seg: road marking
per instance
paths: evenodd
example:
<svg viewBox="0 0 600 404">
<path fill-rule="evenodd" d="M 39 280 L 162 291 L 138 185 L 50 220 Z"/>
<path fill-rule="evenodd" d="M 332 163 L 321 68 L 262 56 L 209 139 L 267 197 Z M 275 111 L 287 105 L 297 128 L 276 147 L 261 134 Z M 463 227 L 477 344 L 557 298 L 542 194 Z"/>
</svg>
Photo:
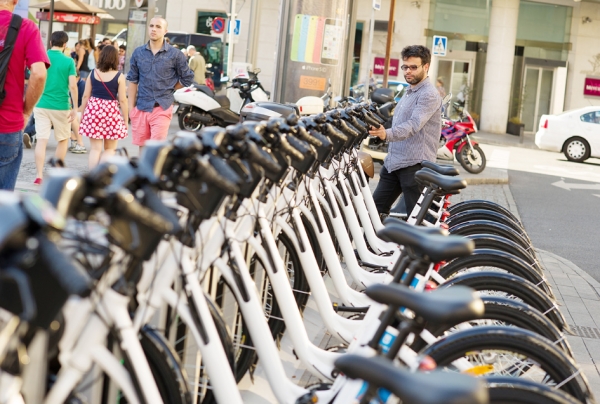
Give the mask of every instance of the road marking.
<svg viewBox="0 0 600 404">
<path fill-rule="evenodd" d="M 498 149 L 494 149 L 487 163 L 488 166 L 496 168 L 507 169 L 509 168 L 510 151 L 506 150 Z"/>
<path fill-rule="evenodd" d="M 593 196 L 595 196 L 600 197 L 600 195 L 598 194 L 593 194 Z"/>
<path fill-rule="evenodd" d="M 566 183 L 563 178 L 561 180 L 551 184 L 551 185 L 567 190 L 577 189 L 581 189 L 585 190 L 587 189 L 596 190 L 600 190 L 600 184 L 593 184 L 571 183 Z M 599 195 L 594 195 L 597 196 Z"/>
</svg>

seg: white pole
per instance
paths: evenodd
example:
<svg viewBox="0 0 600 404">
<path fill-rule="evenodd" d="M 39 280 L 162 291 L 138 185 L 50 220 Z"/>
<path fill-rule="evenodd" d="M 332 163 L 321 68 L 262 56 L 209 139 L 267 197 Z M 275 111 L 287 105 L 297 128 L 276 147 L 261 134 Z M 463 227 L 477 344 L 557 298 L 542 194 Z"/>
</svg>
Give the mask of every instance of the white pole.
<svg viewBox="0 0 600 404">
<path fill-rule="evenodd" d="M 375 7 L 372 7 L 371 18 L 370 22 L 369 35 L 368 48 L 366 60 L 366 77 L 364 87 L 364 100 L 367 101 L 369 93 L 370 77 L 369 73 L 370 69 L 374 69 L 374 65 L 372 68 L 372 47 L 374 31 L 375 13 Z"/>
<path fill-rule="evenodd" d="M 231 81 L 232 78 L 233 48 L 234 25 L 236 18 L 236 0 L 231 0 L 231 8 L 229 24 L 228 41 L 227 66 L 227 75 Z"/>
</svg>

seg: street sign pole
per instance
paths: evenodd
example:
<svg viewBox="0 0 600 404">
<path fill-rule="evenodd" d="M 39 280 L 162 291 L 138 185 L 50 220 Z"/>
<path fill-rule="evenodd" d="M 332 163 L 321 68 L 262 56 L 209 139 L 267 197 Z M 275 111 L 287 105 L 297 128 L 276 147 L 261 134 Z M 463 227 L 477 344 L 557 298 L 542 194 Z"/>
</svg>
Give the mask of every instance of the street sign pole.
<svg viewBox="0 0 600 404">
<path fill-rule="evenodd" d="M 236 0 L 231 0 L 231 9 L 228 30 L 228 36 L 227 34 L 228 41 L 227 64 L 227 75 L 231 81 L 232 77 L 231 76 L 233 72 L 233 41 L 234 33 L 235 29 L 234 24 L 236 24 L 236 17 L 237 17 L 235 12 L 236 8 Z"/>
<path fill-rule="evenodd" d="M 146 22 L 146 26 L 148 27 L 150 22 L 155 15 L 156 9 L 156 0 L 148 0 L 147 18 Z M 146 29 L 145 38 L 146 36 L 146 43 L 149 39 L 148 29 Z"/>
<path fill-rule="evenodd" d="M 393 38 L 394 14 L 396 0 L 391 0 L 390 9 L 390 13 L 388 23 L 388 29 L 386 47 L 385 64 L 384 69 L 383 88 L 387 88 L 388 84 L 389 69 L 390 63 L 390 59 L 391 49 Z"/>
<path fill-rule="evenodd" d="M 49 51 L 51 48 L 51 38 L 53 25 L 54 13 L 54 9 L 55 1 L 51 0 L 50 3 L 49 21 L 48 26 L 47 48 Z"/>
<path fill-rule="evenodd" d="M 369 98 L 370 75 L 369 72 L 374 69 L 372 56 L 372 46 L 374 33 L 375 15 L 375 11 L 378 6 L 378 0 L 373 0 L 373 6 L 371 12 L 371 18 L 369 32 L 368 50 L 367 54 L 366 63 L 366 77 L 364 87 L 364 99 L 366 102 Z"/>
</svg>

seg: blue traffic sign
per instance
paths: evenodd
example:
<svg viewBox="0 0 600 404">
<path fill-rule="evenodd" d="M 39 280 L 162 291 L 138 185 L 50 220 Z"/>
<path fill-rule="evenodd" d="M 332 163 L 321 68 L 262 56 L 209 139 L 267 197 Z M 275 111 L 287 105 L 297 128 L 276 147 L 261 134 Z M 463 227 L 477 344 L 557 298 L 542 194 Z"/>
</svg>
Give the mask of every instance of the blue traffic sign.
<svg viewBox="0 0 600 404">
<path fill-rule="evenodd" d="M 432 54 L 438 56 L 446 56 L 448 40 L 447 37 L 443 36 L 434 36 L 433 39 L 433 50 Z"/>
<path fill-rule="evenodd" d="M 231 33 L 234 35 L 240 35 L 241 29 L 241 20 L 237 19 L 234 22 L 235 25 L 233 27 L 233 32 L 231 32 L 232 28 L 232 24 L 230 20 L 229 22 L 228 31 L 231 35 Z"/>
<path fill-rule="evenodd" d="M 215 33 L 219 34 L 223 32 L 224 30 L 225 25 L 225 21 L 223 18 L 217 17 L 213 19 L 212 24 L 212 29 Z"/>
</svg>

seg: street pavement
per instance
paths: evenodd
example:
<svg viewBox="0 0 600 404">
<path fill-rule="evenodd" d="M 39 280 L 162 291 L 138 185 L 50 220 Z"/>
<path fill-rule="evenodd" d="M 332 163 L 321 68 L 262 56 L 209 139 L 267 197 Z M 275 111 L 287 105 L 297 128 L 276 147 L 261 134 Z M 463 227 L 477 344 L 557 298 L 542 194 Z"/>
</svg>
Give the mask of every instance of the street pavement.
<svg viewBox="0 0 600 404">
<path fill-rule="evenodd" d="M 584 270 L 575 263 L 577 257 L 588 252 L 592 261 L 595 254 L 598 239 L 593 208 L 597 206 L 600 189 L 594 191 L 593 183 L 600 183 L 600 163 L 592 158 L 587 165 L 567 162 L 561 154 L 534 150 L 532 137 L 528 135 L 521 144 L 519 138 L 509 135 L 494 135 L 479 133 L 478 139 L 488 159 L 488 166 L 483 173 L 476 175 L 466 173 L 456 164 L 470 186 L 459 195 L 452 197 L 453 202 L 471 199 L 487 199 L 503 205 L 521 219 L 536 248 L 540 260 L 563 313 L 575 335 L 568 335 L 576 359 L 589 381 L 595 395 L 600 398 L 600 292 L 599 274 L 595 265 Z M 304 321 L 313 343 L 323 347 L 330 346 L 336 343 L 323 327 L 312 296 L 304 313 Z M 280 342 L 281 353 L 287 375 L 302 385 L 310 385 L 316 381 L 299 364 L 295 358 L 289 338 L 284 336 Z M 16 189 L 21 192 L 35 192 L 40 188 L 32 184 L 36 174 L 32 150 L 26 149 Z M 265 403 L 274 401 L 266 382 L 260 362 L 252 377 L 248 376 L 240 384 L 256 397 L 262 397 Z M 87 154 L 77 155 L 68 152 L 66 166 L 82 172 L 87 171 Z M 130 137 L 120 142 L 119 147 L 125 147 L 131 156 L 137 155 L 137 147 L 133 146 Z M 553 201 L 557 201 L 562 215 L 550 213 L 548 210 Z M 51 139 L 46 158 L 53 156 L 55 144 Z M 172 136 L 179 130 L 174 119 L 169 132 Z M 573 230 L 576 221 L 582 227 L 577 231 Z M 378 175 L 370 184 L 375 188 Z M 539 190 L 541 183 L 549 189 Z M 577 243 L 586 246 L 579 249 Z"/>
</svg>

